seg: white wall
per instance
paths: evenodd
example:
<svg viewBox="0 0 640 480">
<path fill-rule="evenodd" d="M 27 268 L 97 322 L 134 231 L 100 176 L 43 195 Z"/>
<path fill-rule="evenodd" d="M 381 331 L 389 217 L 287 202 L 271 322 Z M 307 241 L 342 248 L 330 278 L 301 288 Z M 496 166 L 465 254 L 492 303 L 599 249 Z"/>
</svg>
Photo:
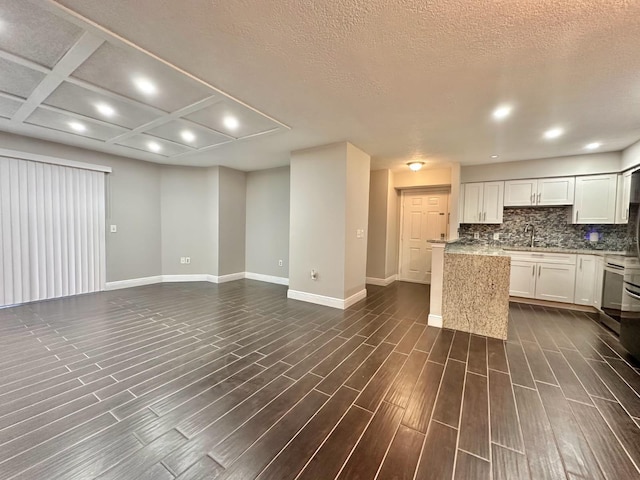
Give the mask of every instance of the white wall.
<svg viewBox="0 0 640 480">
<path fill-rule="evenodd" d="M 345 194 L 346 223 L 345 272 L 344 298 L 347 298 L 365 289 L 367 254 L 368 221 L 369 199 L 370 169 L 370 156 L 351 144 L 347 142 L 346 157 L 346 172 L 347 186 Z M 361 238 L 356 237 L 358 229 L 363 230 L 365 235 Z"/>
<path fill-rule="evenodd" d="M 212 222 L 211 205 L 207 200 L 211 193 L 207 169 L 201 168 L 163 166 L 161 176 L 161 195 L 162 271 L 163 275 L 188 274 L 214 274 L 212 267 L 214 263 L 212 255 L 217 249 L 217 237 L 212 237 L 209 226 Z M 191 264 L 180 264 L 180 257 L 190 257 Z"/>
<path fill-rule="evenodd" d="M 289 269 L 290 289 L 335 298 L 344 298 L 345 219 L 346 175 L 346 142 L 312 149 L 292 152 L 290 172 L 290 242 Z M 319 273 L 316 282 L 310 278 L 310 272 L 313 268 Z"/>
<path fill-rule="evenodd" d="M 388 238 L 388 224 L 389 218 L 388 211 L 390 174 L 390 170 L 376 170 L 370 172 L 369 212 L 367 241 L 368 239 L 366 274 L 367 277 L 383 279 L 386 278 L 386 261 Z"/>
<path fill-rule="evenodd" d="M 289 167 L 272 169 L 252 172 L 247 173 L 246 216 L 246 271 L 259 274 L 287 278 L 289 274 L 289 247 L 290 171 Z M 283 267 L 278 266 L 278 260 L 283 260 Z"/>
<path fill-rule="evenodd" d="M 225 167 L 219 167 L 218 200 L 219 207 L 218 218 L 218 268 L 217 275 L 226 275 L 245 271 L 246 213 L 246 173 Z"/>
<path fill-rule="evenodd" d="M 640 141 L 630 146 L 622 152 L 621 170 L 626 170 L 635 167 L 640 166 Z"/>
<path fill-rule="evenodd" d="M 567 176 L 586 175 L 618 172 L 621 168 L 621 161 L 622 157 L 620 152 L 611 152 L 541 159 L 468 166 L 461 166 L 461 182 L 464 183 L 503 180 Z"/>
<path fill-rule="evenodd" d="M 150 163 L 107 154 L 8 133 L 0 132 L 0 144 L 2 148 L 112 167 L 112 173 L 107 176 L 107 224 L 117 224 L 117 233 L 107 233 L 106 246 L 107 282 L 161 275 L 161 241 L 160 186 L 161 166 Z"/>
<path fill-rule="evenodd" d="M 439 186 L 449 186 L 451 183 L 451 170 L 449 167 L 441 168 L 424 168 L 417 172 L 411 171 L 407 166 L 406 170 L 394 173 L 393 177 L 394 187 L 400 189 Z"/>
</svg>

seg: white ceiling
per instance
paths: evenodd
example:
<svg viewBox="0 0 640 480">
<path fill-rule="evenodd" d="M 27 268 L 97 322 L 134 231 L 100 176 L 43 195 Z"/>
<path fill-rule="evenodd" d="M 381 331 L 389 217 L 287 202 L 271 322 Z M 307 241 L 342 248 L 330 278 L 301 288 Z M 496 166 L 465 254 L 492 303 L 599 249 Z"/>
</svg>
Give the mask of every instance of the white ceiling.
<svg viewBox="0 0 640 480">
<path fill-rule="evenodd" d="M 249 170 L 288 164 L 290 151 L 347 139 L 373 156 L 373 168 L 398 167 L 415 157 L 430 162 L 493 163 L 492 153 L 504 161 L 585 153 L 584 144 L 602 141 L 601 151 L 619 151 L 640 138 L 640 2 L 628 0 L 529 0 L 491 1 L 335 0 L 266 2 L 258 0 L 211 1 L 131 0 L 34 0 L 35 4 L 66 20 L 55 22 L 36 11 L 22 19 L 18 1 L 0 0 L 0 49 L 54 69 L 65 60 L 71 86 L 63 82 L 34 114 L 48 129 L 0 119 L 2 129 L 161 162 L 194 165 L 223 165 Z M 53 131 L 60 121 L 52 116 L 61 108 L 87 116 L 86 106 L 78 104 L 78 87 L 90 89 L 92 95 L 108 95 L 110 90 L 135 99 L 116 126 L 98 125 L 92 135 L 103 139 L 106 128 L 132 128 L 151 114 L 141 104 L 178 112 L 189 121 L 224 134 L 219 117 L 231 108 L 241 121 L 243 136 L 273 126 L 277 131 L 196 151 L 178 143 L 171 133 L 157 128 L 153 133 L 173 141 L 171 148 L 188 150 L 174 158 L 136 151 L 145 137 L 135 129 L 108 143 Z M 23 64 L 7 71 L 0 64 L 0 90 L 31 99 L 51 77 L 47 69 L 25 70 Z M 147 56 L 101 31 L 102 27 L 266 114 L 260 114 Z M 147 102 L 131 86 L 131 76 L 139 66 L 160 86 L 157 102 Z M 83 31 L 106 40 L 75 67 L 65 50 L 83 41 Z M 506 102 L 514 105 L 513 115 L 499 124 L 490 119 L 493 107 Z M 542 132 L 559 124 L 567 133 L 554 141 L 543 140 Z M 179 110 L 210 95 L 215 99 L 191 111 Z M 0 101 L 0 116 L 16 106 Z M 93 25 L 73 16 L 66 8 L 97 24 Z M 87 49 L 96 46 L 85 39 Z M 6 39 L 7 24 L 12 34 Z"/>
</svg>

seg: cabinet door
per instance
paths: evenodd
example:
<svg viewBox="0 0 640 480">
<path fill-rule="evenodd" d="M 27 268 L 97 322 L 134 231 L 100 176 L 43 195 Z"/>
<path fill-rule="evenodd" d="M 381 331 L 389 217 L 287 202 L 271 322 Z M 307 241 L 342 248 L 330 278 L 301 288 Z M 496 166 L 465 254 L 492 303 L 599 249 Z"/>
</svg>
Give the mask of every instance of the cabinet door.
<svg viewBox="0 0 640 480">
<path fill-rule="evenodd" d="M 617 178 L 617 189 L 616 214 L 615 223 L 620 224 L 624 224 L 628 223 L 629 215 L 629 203 L 632 171 L 628 171 L 618 175 Z"/>
<path fill-rule="evenodd" d="M 615 221 L 617 174 L 611 174 L 609 175 L 596 175 L 592 176 L 576 177 L 575 200 L 572 219 L 572 223 L 579 224 L 613 224 Z"/>
<path fill-rule="evenodd" d="M 568 303 L 574 303 L 575 278 L 576 266 L 572 265 L 537 263 L 536 293 L 535 298 L 543 300 Z"/>
<path fill-rule="evenodd" d="M 575 304 L 593 306 L 595 299 L 596 284 L 595 280 L 596 264 L 596 257 L 592 255 L 578 255 L 575 282 Z"/>
<path fill-rule="evenodd" d="M 504 206 L 530 206 L 535 205 L 537 192 L 537 180 L 533 179 L 526 180 L 514 180 L 505 182 L 504 193 Z"/>
<path fill-rule="evenodd" d="M 535 294 L 536 272 L 536 263 L 523 261 L 513 260 L 511 261 L 510 280 L 510 286 L 509 295 L 515 297 L 534 298 Z"/>
<path fill-rule="evenodd" d="M 574 201 L 575 187 L 575 177 L 567 177 L 563 178 L 559 178 L 539 179 L 537 185 L 537 195 L 536 202 L 538 206 L 569 205 L 573 205 Z"/>
<path fill-rule="evenodd" d="M 483 203 L 483 183 L 469 183 L 464 185 L 464 196 L 463 223 L 481 223 L 482 219 L 481 218 Z"/>
<path fill-rule="evenodd" d="M 504 182 L 487 182 L 484 185 L 482 223 L 491 224 L 501 224 L 503 220 L 504 192 Z"/>
<path fill-rule="evenodd" d="M 594 297 L 593 306 L 599 310 L 603 309 L 602 308 L 602 298 L 604 275 L 604 258 L 599 256 L 596 257 L 595 266 Z"/>
</svg>

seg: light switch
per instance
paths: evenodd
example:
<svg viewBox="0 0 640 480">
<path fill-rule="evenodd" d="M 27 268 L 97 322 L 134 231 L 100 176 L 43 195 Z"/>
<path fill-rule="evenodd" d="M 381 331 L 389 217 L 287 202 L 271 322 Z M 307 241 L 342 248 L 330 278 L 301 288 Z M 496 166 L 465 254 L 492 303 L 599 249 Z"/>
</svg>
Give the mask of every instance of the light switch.
<svg viewBox="0 0 640 480">
<path fill-rule="evenodd" d="M 117 231 L 117 225 L 113 224 L 111 225 L 110 226 L 110 232 L 112 233 L 116 233 Z"/>
<path fill-rule="evenodd" d="M 359 238 L 363 238 L 364 236 L 364 230 L 362 229 L 357 229 L 356 233 L 356 237 Z"/>
</svg>

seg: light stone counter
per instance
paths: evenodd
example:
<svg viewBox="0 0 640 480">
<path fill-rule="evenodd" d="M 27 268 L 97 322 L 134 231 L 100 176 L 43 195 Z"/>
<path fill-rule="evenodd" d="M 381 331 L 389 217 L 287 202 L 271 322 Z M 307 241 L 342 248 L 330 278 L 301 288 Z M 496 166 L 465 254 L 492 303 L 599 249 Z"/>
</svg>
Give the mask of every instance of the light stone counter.
<svg viewBox="0 0 640 480">
<path fill-rule="evenodd" d="M 502 339 L 507 339 L 509 304 L 510 258 L 502 248 L 479 246 L 465 246 L 453 243 L 446 246 L 444 254 L 442 300 L 442 327 Z"/>
</svg>

